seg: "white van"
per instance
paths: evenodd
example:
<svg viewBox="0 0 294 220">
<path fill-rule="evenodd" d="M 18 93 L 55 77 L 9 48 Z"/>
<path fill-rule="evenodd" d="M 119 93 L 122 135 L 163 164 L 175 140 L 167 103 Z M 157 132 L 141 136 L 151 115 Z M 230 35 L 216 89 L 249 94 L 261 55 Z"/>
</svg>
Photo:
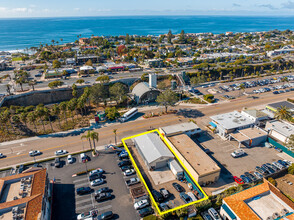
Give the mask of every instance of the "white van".
<svg viewBox="0 0 294 220">
<path fill-rule="evenodd" d="M 220 216 L 214 208 L 209 208 L 208 211 L 209 215 L 215 220 L 221 220 L 221 217 Z"/>
</svg>

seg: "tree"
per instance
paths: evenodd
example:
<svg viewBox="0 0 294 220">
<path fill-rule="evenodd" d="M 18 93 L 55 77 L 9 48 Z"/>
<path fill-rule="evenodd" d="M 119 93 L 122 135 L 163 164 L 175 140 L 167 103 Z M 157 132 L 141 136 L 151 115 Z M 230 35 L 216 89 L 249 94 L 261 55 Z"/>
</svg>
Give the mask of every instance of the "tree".
<svg viewBox="0 0 294 220">
<path fill-rule="evenodd" d="M 88 66 L 93 66 L 92 60 L 90 59 L 84 64 Z"/>
<path fill-rule="evenodd" d="M 246 88 L 244 84 L 243 83 L 239 85 L 240 92 L 241 90 L 244 94 L 245 91 L 245 87 Z"/>
<path fill-rule="evenodd" d="M 173 91 L 169 89 L 165 91 L 158 95 L 157 100 L 156 98 L 156 102 L 165 107 L 165 111 L 167 112 L 168 106 L 174 106 L 178 100 L 177 94 Z"/>
<path fill-rule="evenodd" d="M 115 136 L 115 146 L 116 144 L 116 139 L 117 129 L 113 129 L 113 132 Z"/>
<path fill-rule="evenodd" d="M 73 97 L 77 97 L 77 87 L 74 83 L 72 86 L 72 95 Z"/>
<path fill-rule="evenodd" d="M 198 74 L 200 75 L 196 77 L 196 76 L 191 78 L 190 81 L 191 85 L 194 86 L 201 84 L 199 83 L 204 83 L 205 81 L 205 76 L 203 75 Z"/>
<path fill-rule="evenodd" d="M 75 82 L 78 84 L 82 84 L 86 81 L 83 79 L 79 79 Z"/>
<path fill-rule="evenodd" d="M 168 44 L 169 42 L 170 44 L 173 37 L 172 31 L 170 29 L 167 35 Z"/>
<path fill-rule="evenodd" d="M 126 34 L 125 42 L 126 44 L 130 44 L 130 39 L 129 34 Z"/>
<path fill-rule="evenodd" d="M 61 62 L 57 60 L 55 60 L 52 62 L 53 68 L 60 68 L 61 66 Z"/>
<path fill-rule="evenodd" d="M 91 136 L 91 131 L 89 130 L 88 129 L 87 134 L 82 135 L 81 138 L 82 139 L 88 139 L 91 151 L 92 149 Z"/>
<path fill-rule="evenodd" d="M 279 120 L 286 120 L 290 121 L 292 118 L 292 116 L 289 110 L 286 106 L 282 106 L 276 109 L 278 110 L 275 113 L 275 118 Z"/>
<path fill-rule="evenodd" d="M 119 113 L 117 109 L 114 107 L 107 107 L 105 110 L 106 117 L 111 121 L 115 120 L 118 116 L 119 118 Z"/>
<path fill-rule="evenodd" d="M 35 124 L 36 120 L 36 116 L 35 112 L 29 112 L 28 114 L 28 118 L 29 122 L 33 123 L 35 128 L 36 133 L 38 133 L 37 127 L 36 126 L 36 122 Z"/>
<path fill-rule="evenodd" d="M 56 80 L 54 81 L 53 81 L 49 83 L 48 82 L 48 87 L 52 89 L 62 86 L 64 83 L 62 81 Z"/>
<path fill-rule="evenodd" d="M 294 134 L 291 134 L 289 138 L 288 139 L 287 144 L 286 142 L 286 147 L 290 150 L 294 152 Z"/>
<path fill-rule="evenodd" d="M 44 133 L 46 132 L 43 118 L 45 115 L 45 113 L 44 106 L 41 104 L 37 106 L 35 110 L 36 116 L 39 117 L 39 118 L 41 121 L 43 127 Z"/>
<path fill-rule="evenodd" d="M 117 52 L 120 56 L 126 52 L 126 48 L 125 45 L 121 45 L 117 47 Z"/>
<path fill-rule="evenodd" d="M 276 180 L 271 177 L 269 177 L 268 180 L 272 185 L 276 186 L 277 184 Z"/>
<path fill-rule="evenodd" d="M 60 129 L 61 127 L 60 118 L 59 113 L 60 115 L 60 109 L 58 105 L 59 104 L 54 104 L 52 108 L 52 114 L 56 116 L 58 120 L 59 124 Z"/>
<path fill-rule="evenodd" d="M 96 146 L 95 142 L 96 140 L 98 144 L 99 138 L 99 133 L 94 131 L 93 131 L 91 132 L 90 133 L 90 139 L 93 141 L 94 151 L 96 154 Z"/>
<path fill-rule="evenodd" d="M 126 95 L 126 94 L 128 91 L 128 89 L 126 85 L 121 83 L 116 83 L 110 87 L 109 92 L 112 97 L 115 97 L 113 98 L 117 101 L 120 100 L 120 101 L 122 100 L 122 96 Z"/>
<path fill-rule="evenodd" d="M 92 102 L 97 105 L 101 102 L 105 100 L 108 96 L 108 92 L 106 88 L 103 84 L 99 83 L 101 84 L 97 84 L 91 87 L 90 91 L 90 95 L 89 97 Z"/>
<path fill-rule="evenodd" d="M 32 87 L 32 88 L 34 92 L 35 88 L 34 86 L 37 84 L 36 80 L 31 80 L 31 82 L 30 80 L 28 84 L 30 84 L 28 85 Z"/>
<path fill-rule="evenodd" d="M 184 30 L 182 30 L 179 36 L 179 38 L 178 42 L 182 44 L 185 44 L 186 43 L 185 34 Z"/>
<path fill-rule="evenodd" d="M 63 101 L 65 102 L 61 102 L 59 105 L 59 109 L 63 112 L 65 120 L 66 120 L 66 124 L 67 122 L 67 114 L 66 116 L 67 110 L 67 102 Z"/>
</svg>

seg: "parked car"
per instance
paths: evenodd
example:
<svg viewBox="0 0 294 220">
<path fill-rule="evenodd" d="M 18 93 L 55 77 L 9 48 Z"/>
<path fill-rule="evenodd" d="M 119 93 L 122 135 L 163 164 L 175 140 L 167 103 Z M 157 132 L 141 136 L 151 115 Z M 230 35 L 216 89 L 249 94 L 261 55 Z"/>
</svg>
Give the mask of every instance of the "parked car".
<svg viewBox="0 0 294 220">
<path fill-rule="evenodd" d="M 164 198 L 161 193 L 160 193 L 157 191 L 153 189 L 152 192 L 153 198 L 154 196 L 155 201 L 161 203 L 159 202 L 163 202 Z"/>
<path fill-rule="evenodd" d="M 102 184 L 105 183 L 105 180 L 101 178 L 97 178 L 99 179 L 96 179 L 92 181 L 91 181 L 90 185 L 91 183 L 91 186 L 97 186 Z"/>
<path fill-rule="evenodd" d="M 72 164 L 74 161 L 74 157 L 73 159 L 72 155 L 68 155 L 67 158 L 67 160 L 68 164 Z"/>
<path fill-rule="evenodd" d="M 130 169 L 133 169 L 133 166 L 129 165 L 125 166 L 122 166 L 121 169 L 123 172 Z"/>
<path fill-rule="evenodd" d="M 80 156 L 82 162 L 85 163 L 89 161 L 87 160 L 89 160 L 87 155 L 85 153 L 81 153 Z"/>
<path fill-rule="evenodd" d="M 42 153 L 38 150 L 34 150 L 29 152 L 29 156 L 37 156 L 41 154 Z"/>
<path fill-rule="evenodd" d="M 235 150 L 235 151 L 231 153 L 231 155 L 233 158 L 237 158 L 245 155 L 246 154 L 244 150 L 242 149 L 239 149 Z"/>
<path fill-rule="evenodd" d="M 96 174 L 103 174 L 104 172 L 104 170 L 100 168 L 98 168 L 89 172 L 89 176 Z"/>
<path fill-rule="evenodd" d="M 161 194 L 165 199 L 169 197 L 170 195 L 169 191 L 164 188 L 161 188 L 160 191 Z"/>
<path fill-rule="evenodd" d="M 264 176 L 260 173 L 256 171 L 255 173 L 254 171 L 254 175 L 258 178 L 256 179 L 262 179 L 263 177 Z"/>
<path fill-rule="evenodd" d="M 275 147 L 275 151 L 276 150 L 280 153 L 284 152 L 283 151 L 283 150 L 277 147 Z"/>
<path fill-rule="evenodd" d="M 269 163 L 264 164 L 268 167 L 269 167 L 275 171 L 276 172 L 280 169 L 276 167 Z"/>
<path fill-rule="evenodd" d="M 129 160 L 124 160 L 118 163 L 119 168 L 120 167 L 127 166 L 127 165 L 131 165 L 131 161 Z"/>
<path fill-rule="evenodd" d="M 4 158 L 6 156 L 4 154 L 0 153 L 0 158 Z"/>
<path fill-rule="evenodd" d="M 57 156 L 62 155 L 69 153 L 65 150 L 59 150 L 55 152 L 56 157 Z"/>
<path fill-rule="evenodd" d="M 98 202 L 104 201 L 110 199 L 112 197 L 111 193 L 102 193 L 95 195 L 95 200 Z"/>
<path fill-rule="evenodd" d="M 207 213 L 209 212 L 203 212 L 205 213 L 201 213 L 201 214 L 203 218 L 203 220 L 213 220 L 212 217 Z"/>
<path fill-rule="evenodd" d="M 78 195 L 83 195 L 91 192 L 93 190 L 89 187 L 81 187 L 76 190 L 76 191 Z"/>
<path fill-rule="evenodd" d="M 239 184 L 244 184 L 244 181 L 240 178 L 236 176 L 233 176 L 234 181 Z"/>
<path fill-rule="evenodd" d="M 148 207 L 144 208 L 138 211 L 140 217 L 142 218 L 146 216 L 150 215 L 154 213 L 154 211 L 151 207 Z"/>
<path fill-rule="evenodd" d="M 266 170 L 258 166 L 256 166 L 255 170 L 260 173 L 264 176 L 270 173 Z"/>
<path fill-rule="evenodd" d="M 129 176 L 135 174 L 135 170 L 133 169 L 129 169 L 125 171 L 124 170 L 124 175 L 127 176 Z"/>
<path fill-rule="evenodd" d="M 280 169 L 280 170 L 284 168 L 281 164 L 276 162 L 272 162 L 272 165 Z"/>
<path fill-rule="evenodd" d="M 101 188 L 95 191 L 95 195 L 97 195 L 103 193 L 110 192 L 110 189 L 108 187 L 104 187 L 102 188 Z"/>
<path fill-rule="evenodd" d="M 282 164 L 280 165 L 284 166 L 284 168 L 288 167 L 288 164 L 286 163 L 282 160 L 278 160 L 277 163 Z"/>
<path fill-rule="evenodd" d="M 136 184 L 140 182 L 139 178 L 132 178 L 126 181 L 127 186 L 130 186 Z"/>
<path fill-rule="evenodd" d="M 18 169 L 18 172 L 19 174 L 23 172 L 24 170 L 24 166 L 25 165 L 21 164 Z"/>
<path fill-rule="evenodd" d="M 271 174 L 275 173 L 275 171 L 271 168 L 267 166 L 266 166 L 264 163 L 261 167 L 265 169 L 266 170 Z"/>
<path fill-rule="evenodd" d="M 212 220 L 221 220 L 221 217 L 220 216 L 214 208 L 209 208 L 208 211 L 209 215 L 214 219 Z"/>
<path fill-rule="evenodd" d="M 77 216 L 77 220 L 82 220 L 96 217 L 98 213 L 98 210 L 90 210 L 89 212 L 85 212 L 80 214 Z"/>
<path fill-rule="evenodd" d="M 56 159 L 55 157 L 54 166 L 58 168 L 61 167 L 61 163 L 60 158 L 57 157 Z"/>
<path fill-rule="evenodd" d="M 112 211 L 108 211 L 103 213 L 97 217 L 97 220 L 107 220 L 112 218 L 113 216 L 113 215 Z"/>
<path fill-rule="evenodd" d="M 170 208 L 167 203 L 160 203 L 159 206 L 161 210 L 161 211 L 165 211 L 170 209 Z"/>
<path fill-rule="evenodd" d="M 187 204 L 193 201 L 190 196 L 189 197 L 186 193 L 182 192 L 180 194 L 181 199 Z"/>
<path fill-rule="evenodd" d="M 252 174 L 248 172 L 245 172 L 244 175 L 249 178 L 254 182 L 258 179 Z"/>
<path fill-rule="evenodd" d="M 245 176 L 246 175 L 241 175 L 240 178 L 247 184 L 251 182 L 251 179 Z"/>
<path fill-rule="evenodd" d="M 149 206 L 149 201 L 146 199 L 142 199 L 144 200 L 141 200 L 135 203 L 134 206 L 134 207 L 136 210 L 144 208 L 148 206 Z"/>
<path fill-rule="evenodd" d="M 177 183 L 172 183 L 172 186 L 179 192 L 183 192 L 184 190 L 184 188 L 180 185 Z"/>
<path fill-rule="evenodd" d="M 92 181 L 97 180 L 95 179 L 103 178 L 103 175 L 99 173 L 95 173 L 91 175 L 89 175 L 89 180 Z"/>
</svg>

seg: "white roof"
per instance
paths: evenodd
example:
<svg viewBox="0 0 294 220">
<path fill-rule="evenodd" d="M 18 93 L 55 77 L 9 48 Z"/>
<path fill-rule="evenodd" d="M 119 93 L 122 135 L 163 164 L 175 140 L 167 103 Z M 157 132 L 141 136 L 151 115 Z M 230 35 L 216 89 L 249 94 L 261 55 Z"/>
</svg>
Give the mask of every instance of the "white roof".
<svg viewBox="0 0 294 220">
<path fill-rule="evenodd" d="M 267 122 L 271 124 L 271 129 L 274 130 L 279 133 L 285 136 L 286 137 L 290 137 L 291 134 L 294 134 L 294 125 L 292 125 L 289 123 L 282 121 L 275 120 Z"/>
<path fill-rule="evenodd" d="M 95 69 L 91 66 L 84 66 L 80 67 L 80 70 L 91 70 Z"/>
<path fill-rule="evenodd" d="M 161 128 L 167 136 L 168 135 L 175 133 L 182 132 L 182 133 L 197 129 L 199 129 L 199 128 L 195 123 L 191 122 L 185 122 L 187 123 L 182 123 L 169 126 L 166 126 Z"/>
<path fill-rule="evenodd" d="M 210 118 L 220 126 L 226 129 L 233 129 L 237 128 L 254 124 L 254 120 L 250 119 L 250 118 L 243 115 L 237 111 L 233 111 L 235 112 L 230 112 L 228 113 L 211 116 Z"/>
<path fill-rule="evenodd" d="M 133 138 L 141 152 L 149 164 L 163 157 L 168 158 L 174 158 L 174 156 L 156 133 L 150 133 L 143 135 Z"/>
</svg>

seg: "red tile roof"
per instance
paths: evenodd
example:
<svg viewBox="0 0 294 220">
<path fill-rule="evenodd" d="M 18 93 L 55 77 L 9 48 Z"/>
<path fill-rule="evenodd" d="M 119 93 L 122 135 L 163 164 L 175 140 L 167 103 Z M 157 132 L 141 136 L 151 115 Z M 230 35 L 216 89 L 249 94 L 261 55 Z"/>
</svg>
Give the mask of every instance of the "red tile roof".
<svg viewBox="0 0 294 220">
<path fill-rule="evenodd" d="M 0 191 L 3 191 L 2 190 L 5 185 L 5 181 L 16 179 L 20 179 L 26 177 L 32 176 L 31 190 L 31 194 L 24 198 L 19 199 L 2 203 L 0 203 L 0 210 L 3 209 L 16 206 L 22 204 L 26 204 L 25 218 L 23 219 L 35 220 L 37 219 L 39 214 L 41 213 L 42 205 L 42 200 L 44 195 L 46 183 L 46 179 L 47 175 L 46 169 L 40 169 L 40 170 L 29 172 L 27 172 L 20 174 L 0 178 Z"/>
<path fill-rule="evenodd" d="M 283 201 L 292 208 L 294 208 L 294 203 L 285 196 L 279 190 L 266 180 L 264 178 L 264 183 L 261 184 L 243 191 L 230 196 L 223 199 L 228 206 L 232 209 L 235 214 L 241 219 L 259 220 L 260 219 L 255 213 L 244 201 L 253 197 L 259 195 L 268 191 L 270 191 L 280 198 Z M 292 215 L 291 214 L 291 219 L 292 219 Z"/>
</svg>

